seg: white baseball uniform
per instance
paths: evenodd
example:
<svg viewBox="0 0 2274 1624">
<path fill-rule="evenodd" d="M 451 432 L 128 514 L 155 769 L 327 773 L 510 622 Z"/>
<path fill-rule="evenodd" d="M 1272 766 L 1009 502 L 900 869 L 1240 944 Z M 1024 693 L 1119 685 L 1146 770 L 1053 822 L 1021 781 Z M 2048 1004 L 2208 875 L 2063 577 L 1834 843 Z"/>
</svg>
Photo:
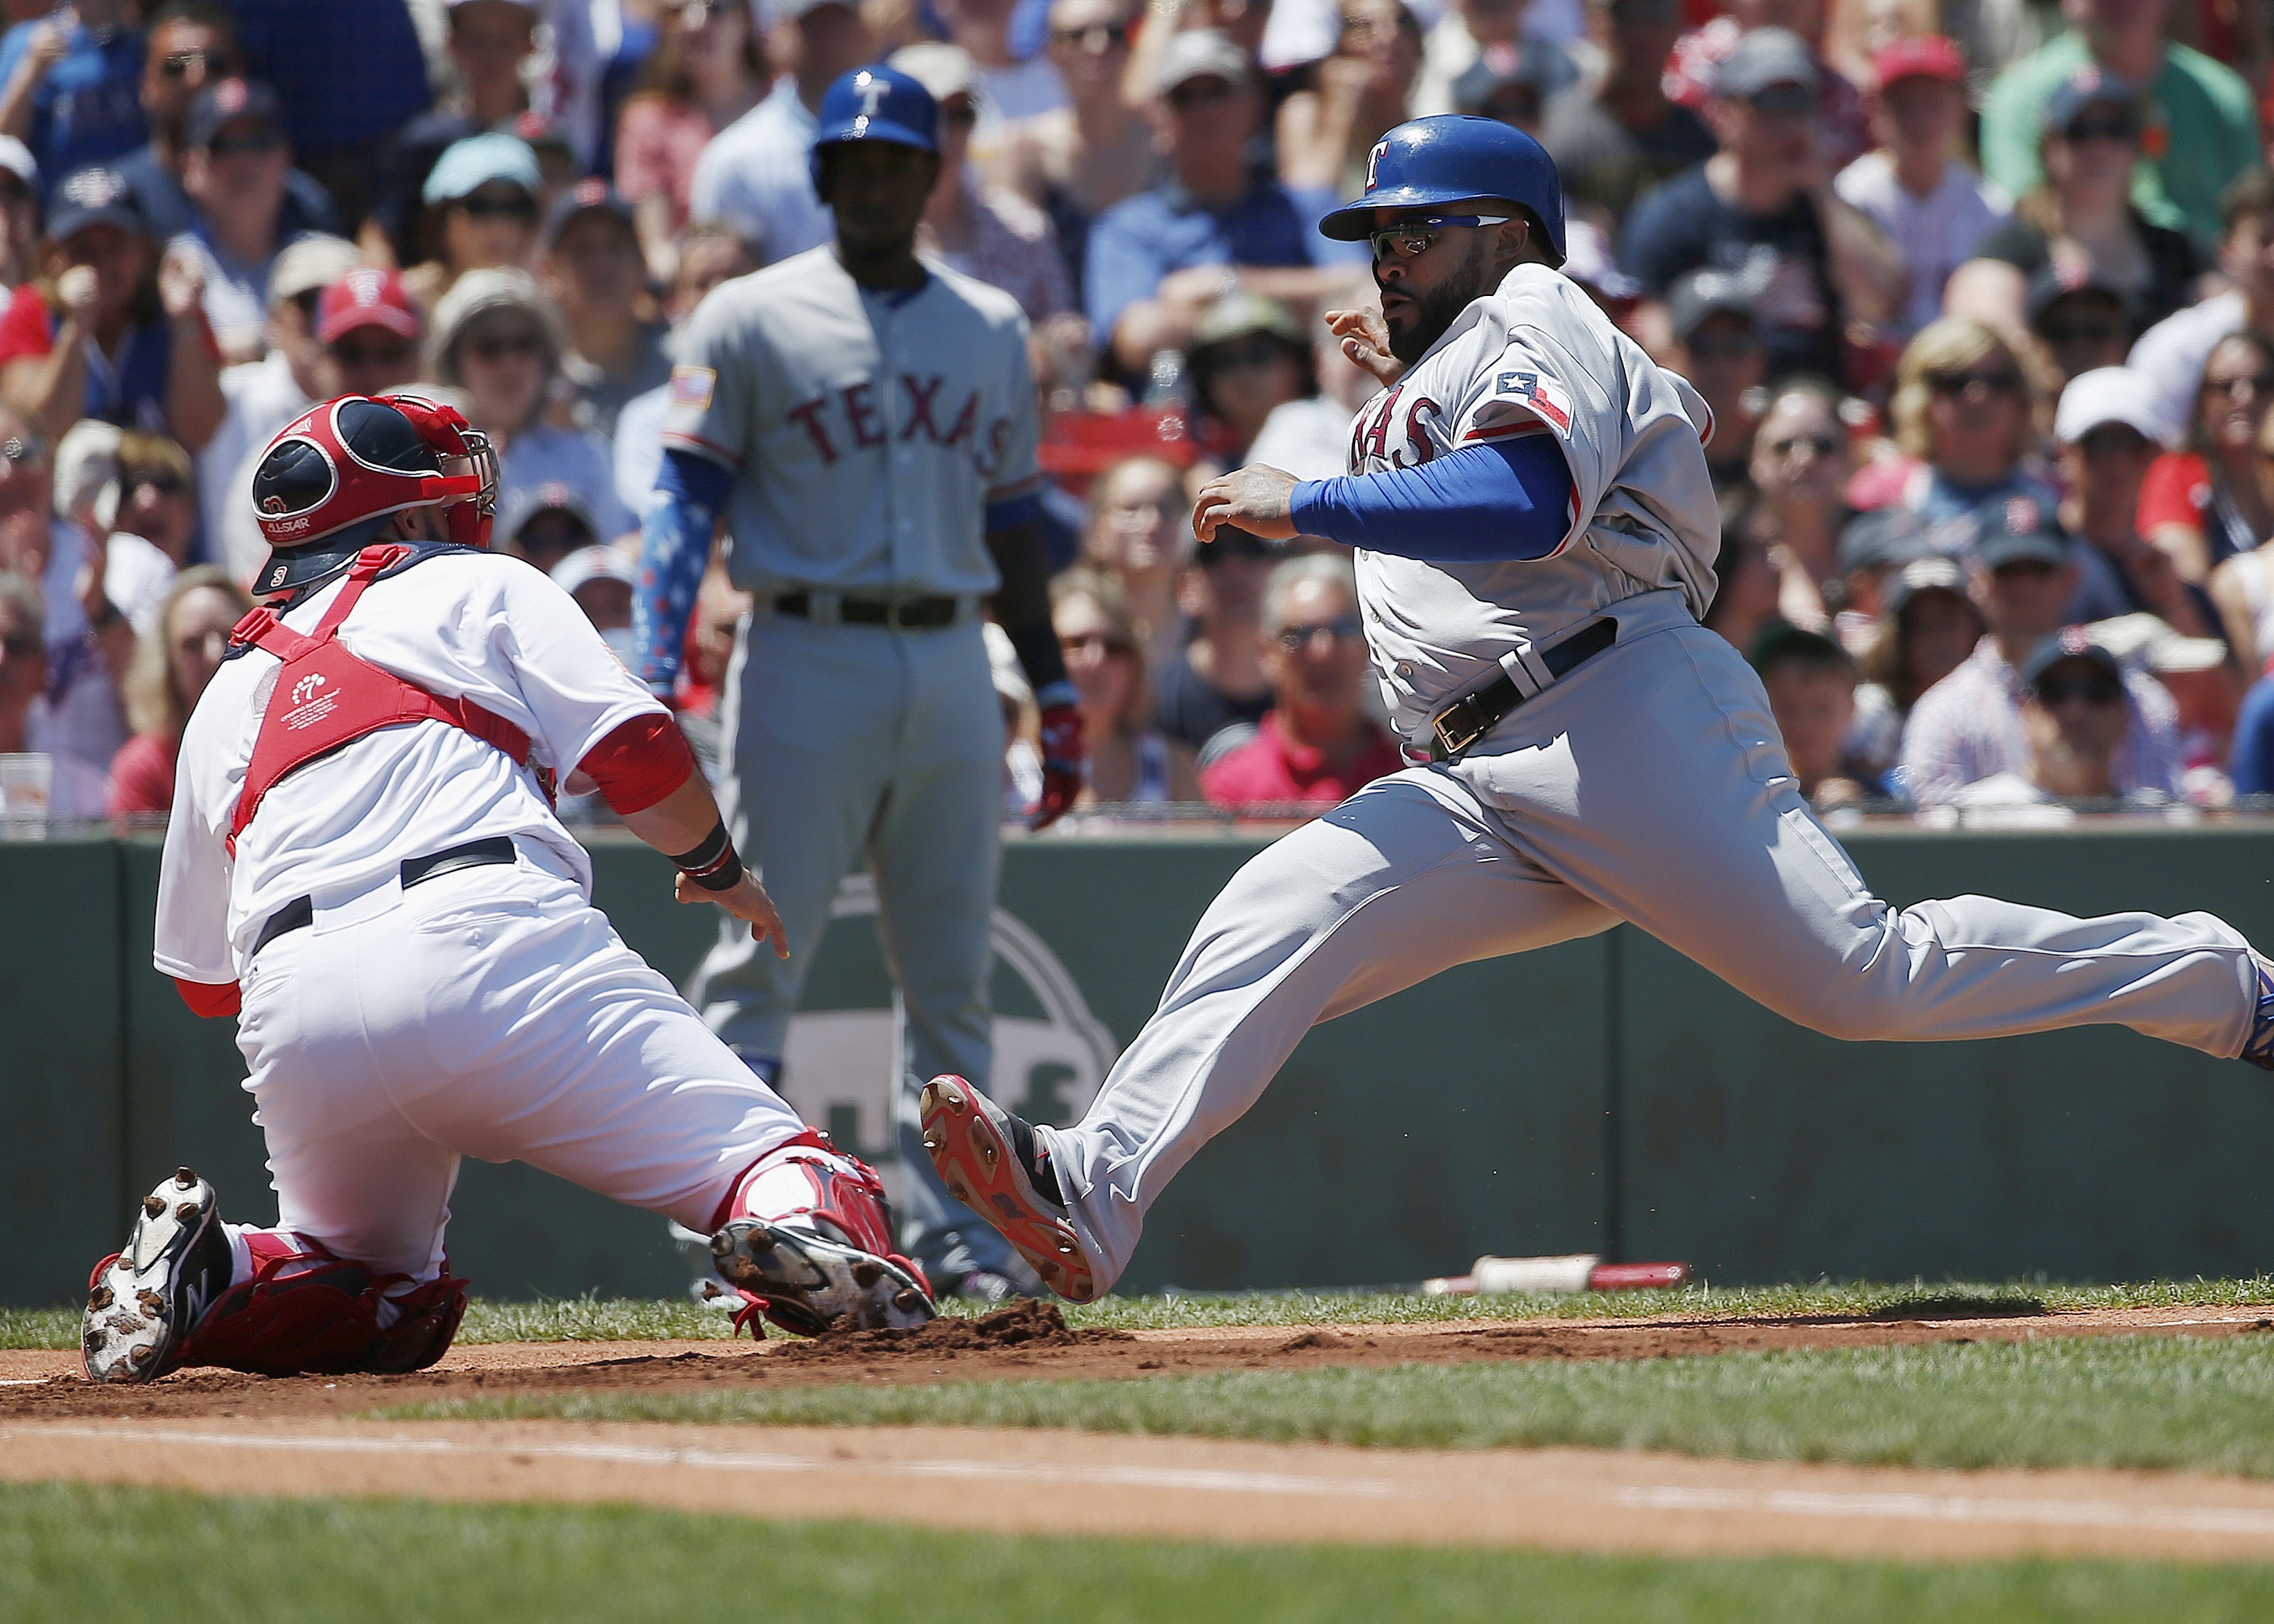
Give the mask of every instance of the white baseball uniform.
<svg viewBox="0 0 2274 1624">
<path fill-rule="evenodd" d="M 1377 473 L 1508 434 L 1551 432 L 1566 455 L 1575 487 L 1571 528 L 1552 556 L 1528 561 L 1440 566 L 1361 552 L 1357 560 L 1367 635 L 1393 714 L 1410 743 L 1427 745 L 1431 715 L 1504 672 L 1528 698 L 1457 759 L 1397 773 L 1278 842 L 1247 864 L 1205 913 L 1151 1019 L 1075 1127 L 1038 1128 L 1102 1290 L 1126 1266 L 1151 1201 L 1201 1145 L 1246 1110 L 1309 1027 L 1460 964 L 1589 935 L 1629 920 L 1791 1019 L 1843 1038 L 1957 1040 L 2111 1021 L 2225 1057 L 2239 1055 L 2252 1030 L 2258 976 L 2240 934 L 2209 914 L 2082 919 L 1976 896 L 1894 910 L 1872 896 L 1800 795 L 1762 688 L 1739 653 L 1695 619 L 1711 596 L 1718 523 L 1701 443 L 1711 426 L 1697 395 L 1616 331 L 1578 287 L 1545 267 L 1526 265 L 1465 312 L 1399 382 L 1359 414 L 1351 471 Z M 1617 623 L 1615 643 L 1555 679 L 1540 653 L 1607 616 Z"/>
<path fill-rule="evenodd" d="M 931 263 L 926 283 L 906 295 L 864 290 L 825 246 L 722 286 L 705 298 L 679 342 L 664 444 L 715 460 L 736 475 L 727 511 L 728 571 L 757 600 L 736 642 L 723 709 L 734 772 L 721 796 L 732 834 L 779 907 L 792 956 L 784 963 L 730 920 L 689 990 L 714 1029 L 766 1076 L 777 1074 L 791 1017 L 840 883 L 857 859 L 877 880 L 880 929 L 906 1010 L 908 1040 L 899 1135 L 911 1178 L 907 1250 L 939 1281 L 1011 1266 L 1002 1237 L 949 1199 L 916 1142 L 916 1079 L 952 1071 L 983 1086 L 991 1065 L 989 923 L 998 883 L 1003 739 L 978 609 L 999 580 L 985 537 L 987 510 L 1035 489 L 1036 405 L 1020 306 L 1002 291 Z M 847 623 L 845 604 L 953 600 L 948 623 L 909 629 Z M 802 615 L 778 607 L 787 595 L 803 599 Z"/>
<path fill-rule="evenodd" d="M 285 1229 L 345 1257 L 423 1282 L 437 1275 L 459 1156 L 522 1161 L 706 1232 L 738 1174 L 804 1124 L 715 1037 L 664 977 L 623 944 L 590 900 L 590 859 L 555 816 L 531 770 L 454 725 L 428 721 L 371 733 L 277 780 L 230 853 L 227 838 L 280 662 L 257 648 L 225 660 L 188 722 L 162 869 L 154 959 L 161 971 L 188 981 L 242 985 L 239 1036 Z M 569 597 L 540 573 L 502 555 L 454 552 L 373 583 L 338 632 L 349 651 L 440 696 L 468 698 L 525 732 L 537 762 L 566 771 L 620 725 L 662 709 L 616 660 Z M 402 861 L 497 836 L 511 839 L 517 860 L 401 884 Z M 269 916 L 302 896 L 313 902 L 313 923 L 252 948 Z M 342 589 L 320 587 L 284 617 L 305 635 Z"/>
</svg>

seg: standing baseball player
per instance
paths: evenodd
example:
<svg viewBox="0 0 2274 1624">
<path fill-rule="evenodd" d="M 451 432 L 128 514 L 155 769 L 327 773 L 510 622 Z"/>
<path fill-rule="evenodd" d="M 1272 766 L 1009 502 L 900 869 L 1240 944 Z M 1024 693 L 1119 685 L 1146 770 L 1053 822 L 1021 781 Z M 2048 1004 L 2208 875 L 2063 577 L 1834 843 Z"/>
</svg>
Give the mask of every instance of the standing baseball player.
<svg viewBox="0 0 2274 1624">
<path fill-rule="evenodd" d="M 1324 220 L 1327 234 L 1370 241 L 1382 312 L 1329 314 L 1348 355 L 1390 387 L 1358 415 L 1346 477 L 1302 483 L 1270 467 L 1244 467 L 1204 486 L 1193 518 L 1203 539 L 1227 523 L 1266 538 L 1323 535 L 1356 549 L 1366 628 L 1385 696 L 1406 740 L 1432 761 L 1382 780 L 1255 857 L 1205 913 L 1151 1019 L 1073 1128 L 1028 1127 L 950 1076 L 924 1091 L 925 1141 L 949 1186 L 997 1221 L 1056 1290 L 1081 1301 L 1109 1289 L 1128 1262 L 1150 1204 L 1197 1149 L 1249 1108 L 1308 1028 L 1457 965 L 1584 936 L 1627 919 L 1794 1021 L 1848 1039 L 1962 1040 L 2106 1021 L 2262 1066 L 2274 1055 L 2274 978 L 2240 934 L 2210 915 L 2074 917 L 1975 896 L 1894 910 L 1874 897 L 1802 800 L 1761 687 L 1736 650 L 1697 623 L 1713 591 L 1717 514 L 1703 449 L 1712 419 L 1688 383 L 1657 367 L 1562 274 L 1565 217 L 1554 165 L 1528 136 L 1480 118 L 1435 117 L 1399 125 L 1372 150 L 1366 193 Z"/>
<path fill-rule="evenodd" d="M 667 694 L 718 515 L 726 515 L 727 569 L 756 602 L 737 638 L 723 712 L 734 770 L 724 796 L 730 829 L 779 903 L 791 958 L 778 959 L 733 921 L 697 974 L 691 995 L 712 1026 L 764 1078 L 779 1080 L 787 1026 L 840 881 L 858 857 L 876 879 L 881 939 L 905 1009 L 907 1052 L 894 1124 L 912 1177 L 907 1248 L 942 1288 L 998 1297 L 1017 1268 L 1000 1237 L 949 1200 L 916 1144 L 916 1079 L 945 1070 L 983 1080 L 990 1065 L 990 928 L 998 865 L 1002 732 L 980 620 L 987 598 L 1018 651 L 1041 710 L 1045 779 L 1038 826 L 1063 813 L 1081 787 L 1081 723 L 1051 626 L 1035 494 L 1036 404 L 1020 306 L 1004 292 L 916 258 L 914 240 L 937 167 L 935 101 L 914 78 L 882 66 L 844 75 L 823 96 L 812 160 L 816 189 L 834 216 L 837 240 L 720 287 L 704 299 L 680 342 L 664 434 L 665 464 L 646 522 L 635 630 L 644 678 Z"/>
<path fill-rule="evenodd" d="M 256 583 L 271 604 L 247 615 L 187 726 L 162 863 L 154 959 L 201 1015 L 235 1014 L 281 1210 L 275 1228 L 222 1222 L 212 1186 L 185 1169 L 147 1196 L 125 1251 L 97 1266 L 83 1327 L 86 1368 L 96 1380 L 143 1381 L 189 1364 L 275 1372 L 414 1370 L 447 1350 L 467 1300 L 443 1251 L 448 1200 L 461 1155 L 519 1160 L 713 1235 L 713 1255 L 756 1312 L 794 1330 L 921 1324 L 932 1312 L 922 1276 L 891 1254 L 890 1223 L 874 1173 L 806 1128 L 590 905 L 590 859 L 553 814 L 553 774 L 588 778 L 638 837 L 673 858 L 681 901 L 714 900 L 779 950 L 781 926 L 764 891 L 744 868 L 674 723 L 610 652 L 568 595 L 526 564 L 486 553 L 496 459 L 456 410 L 409 396 L 345 396 L 290 424 L 256 466 L 251 497 L 274 552 Z"/>
</svg>

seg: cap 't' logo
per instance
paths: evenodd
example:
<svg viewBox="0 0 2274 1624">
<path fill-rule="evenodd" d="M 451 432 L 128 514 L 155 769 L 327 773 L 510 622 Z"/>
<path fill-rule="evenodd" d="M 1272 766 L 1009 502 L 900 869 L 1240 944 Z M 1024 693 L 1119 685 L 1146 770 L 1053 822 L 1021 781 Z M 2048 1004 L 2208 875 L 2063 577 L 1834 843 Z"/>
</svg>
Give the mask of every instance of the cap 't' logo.
<svg viewBox="0 0 2274 1624">
<path fill-rule="evenodd" d="M 1368 155 L 1366 180 L 1367 190 L 1373 190 L 1377 183 L 1377 175 L 1379 162 L 1387 151 L 1389 143 L 1385 140 L 1374 146 Z"/>
<path fill-rule="evenodd" d="M 887 82 L 875 76 L 864 73 L 856 82 L 856 89 L 862 97 L 863 118 L 874 119 L 883 100 L 889 92 L 890 86 Z"/>
</svg>

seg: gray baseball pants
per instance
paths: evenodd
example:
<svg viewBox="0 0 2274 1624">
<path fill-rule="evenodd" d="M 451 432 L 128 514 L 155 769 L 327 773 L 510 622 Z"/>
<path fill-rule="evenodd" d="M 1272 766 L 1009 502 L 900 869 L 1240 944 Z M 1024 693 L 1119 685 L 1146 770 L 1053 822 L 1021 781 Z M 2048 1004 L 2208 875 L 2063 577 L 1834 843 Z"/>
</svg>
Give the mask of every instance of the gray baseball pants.
<svg viewBox="0 0 2274 1624">
<path fill-rule="evenodd" d="M 1081 1123 L 1040 1130 L 1102 1289 L 1126 1267 L 1152 1201 L 1197 1150 L 1251 1107 L 1308 1028 L 1464 963 L 1538 948 L 1631 921 L 1792 1021 L 1848 1040 L 1962 1040 L 2111 1022 L 2225 1057 L 2238 1056 L 2251 1032 L 2258 986 L 2251 949 L 2240 934 L 2208 914 L 2084 919 L 1971 895 L 1895 911 L 1874 897 L 1799 796 L 1762 687 L 1736 650 L 1652 595 L 1619 606 L 1620 641 L 1521 706 L 1457 763 L 1398 772 L 1282 839 L 1246 865 L 1201 918 L 1154 1016 L 1118 1063 Z"/>
<path fill-rule="evenodd" d="M 919 1079 L 953 1071 L 985 1088 L 991 1064 L 990 929 L 999 868 L 1004 736 L 979 623 L 912 631 L 814 622 L 762 611 L 745 620 L 727 679 L 723 719 L 733 773 L 719 799 L 732 836 L 780 910 L 791 953 L 785 962 L 729 917 L 688 991 L 711 1027 L 766 1079 L 794 1097 L 797 1080 L 779 1076 L 788 1026 L 840 883 L 857 860 L 877 883 L 879 937 L 905 1009 L 907 1044 L 894 1130 L 908 1179 L 900 1244 L 937 1282 L 949 1283 L 971 1270 L 1013 1267 L 1003 1237 L 948 1195 L 921 1147 L 915 1116 Z"/>
</svg>

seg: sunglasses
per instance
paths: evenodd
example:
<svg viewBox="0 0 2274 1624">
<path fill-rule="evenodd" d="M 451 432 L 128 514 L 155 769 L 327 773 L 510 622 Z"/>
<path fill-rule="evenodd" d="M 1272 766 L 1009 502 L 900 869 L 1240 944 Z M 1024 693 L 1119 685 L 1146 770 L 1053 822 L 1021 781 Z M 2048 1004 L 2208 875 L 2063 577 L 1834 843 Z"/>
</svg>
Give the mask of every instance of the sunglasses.
<svg viewBox="0 0 2274 1624">
<path fill-rule="evenodd" d="M 1357 640 L 1362 635 L 1362 620 L 1358 614 L 1350 614 L 1331 620 L 1307 625 L 1290 625 L 1282 628 L 1276 635 L 1277 643 L 1289 653 L 1300 653 L 1321 633 L 1338 644 Z"/>
<path fill-rule="evenodd" d="M 412 347 L 406 342 L 365 344 L 353 345 L 342 342 L 332 346 L 331 353 L 341 365 L 358 368 L 398 365 L 409 357 Z"/>
<path fill-rule="evenodd" d="M 298 309 L 305 320 L 312 325 L 316 319 L 322 292 L 322 288 L 312 288 L 289 296 L 290 302 Z"/>
<path fill-rule="evenodd" d="M 2117 425 L 2109 425 L 2090 430 L 2076 442 L 2077 449 L 2087 458 L 2124 455 L 2136 455 L 2154 449 L 2152 442 L 2135 430 Z"/>
<path fill-rule="evenodd" d="M 2007 370 L 1991 372 L 1934 372 L 1925 374 L 1924 380 L 1931 392 L 1939 395 L 1963 395 L 1978 385 L 1987 394 L 2014 395 L 2021 391 L 2022 380 L 2017 372 Z"/>
<path fill-rule="evenodd" d="M 2134 143 L 2139 139 L 2137 124 L 2128 118 L 2081 118 L 2070 124 L 2061 133 L 2069 143 L 2074 144 L 2097 139 L 2127 144 Z"/>
<path fill-rule="evenodd" d="M 1050 36 L 1054 44 L 1069 49 L 1078 49 L 1095 54 L 1126 48 L 1131 33 L 1126 26 L 1117 24 L 1096 24 L 1081 27 L 1053 28 Z"/>
<path fill-rule="evenodd" d="M 1274 547 L 1247 532 L 1226 528 L 1219 530 L 1214 540 L 1201 544 L 1195 550 L 1194 561 L 1205 568 L 1232 560 L 1257 562 L 1275 560 L 1277 554 Z"/>
<path fill-rule="evenodd" d="M 2274 373 L 2257 373 L 2222 379 L 2207 378 L 2204 386 L 2205 392 L 2210 395 L 2232 396 L 2246 390 L 2262 396 L 2274 392 Z"/>
<path fill-rule="evenodd" d="M 962 128 L 971 128 L 978 121 L 978 111 L 975 102 L 966 96 L 939 105 L 938 116 L 943 123 Z"/>
<path fill-rule="evenodd" d="M 1800 448 L 1806 447 L 1818 457 L 1830 457 L 1840 450 L 1843 442 L 1841 437 L 1827 432 L 1796 435 L 1788 439 L 1769 443 L 1768 448 L 1772 455 L 1780 457 L 1788 457 Z"/>
<path fill-rule="evenodd" d="M 1070 635 L 1060 635 L 1058 641 L 1062 652 L 1068 654 L 1082 653 L 1095 648 L 1109 655 L 1129 657 L 1135 652 L 1134 644 L 1129 640 L 1114 634 L 1101 632 L 1087 632 Z"/>
<path fill-rule="evenodd" d="M 2121 686 L 2102 675 L 2066 678 L 2048 676 L 2041 679 L 2033 686 L 2032 693 L 2041 705 L 2052 710 L 2073 699 L 2082 699 L 2095 706 L 2106 706 L 2120 703 L 2123 696 Z"/>
<path fill-rule="evenodd" d="M 1213 75 L 1206 75 L 1187 81 L 1167 93 L 1164 99 L 1172 109 L 1183 110 L 1205 103 L 1212 103 L 1228 99 L 1235 93 L 1235 86 L 1231 82 Z"/>
<path fill-rule="evenodd" d="M 1436 244 L 1446 229 L 1456 227 L 1472 228 L 1504 223 L 1513 217 L 1473 214 L 1430 216 L 1398 222 L 1369 233 L 1366 238 L 1374 260 L 1416 259 Z"/>
<path fill-rule="evenodd" d="M 45 654 L 45 646 L 41 638 L 29 634 L 12 634 L 0 636 L 0 658 L 28 658 Z"/>
<path fill-rule="evenodd" d="M 1266 335 L 1255 335 L 1241 341 L 1228 342 L 1210 348 L 1196 359 L 1196 365 L 1201 370 L 1215 373 L 1266 365 L 1283 356 L 1284 350 L 1280 342 Z"/>
<path fill-rule="evenodd" d="M 221 158 L 235 155 L 258 155 L 275 152 L 285 145 L 282 136 L 275 132 L 265 130 L 232 135 L 221 135 L 211 140 L 207 149 L 212 157 Z"/>
<path fill-rule="evenodd" d="M 1750 334 L 1736 334 L 1715 338 L 1692 338 L 1685 346 L 1692 361 L 1735 360 L 1749 357 L 1760 349 L 1758 337 Z"/>
<path fill-rule="evenodd" d="M 1799 85 L 1779 85 L 1769 86 L 1744 100 L 1754 112 L 1764 117 L 1788 118 L 1808 117 L 1815 111 L 1817 100 L 1814 93 Z"/>
<path fill-rule="evenodd" d="M 171 471 L 152 471 L 129 476 L 122 482 L 130 501 L 135 493 L 147 487 L 164 497 L 178 496 L 187 489 L 187 482 L 179 475 Z"/>
<path fill-rule="evenodd" d="M 186 79 L 193 68 L 202 65 L 209 76 L 225 78 L 236 74 L 238 70 L 234 59 L 201 49 L 169 54 L 160 60 L 160 72 L 168 79 L 179 80 Z"/>
<path fill-rule="evenodd" d="M 464 345 L 467 353 L 486 360 L 495 360 L 516 357 L 538 357 L 544 353 L 546 346 L 541 336 L 532 332 L 509 335 L 487 335 L 469 339 Z"/>
<path fill-rule="evenodd" d="M 508 219 L 527 222 L 535 221 L 537 211 L 535 199 L 524 192 L 516 192 L 513 194 L 486 196 L 473 194 L 457 200 L 455 206 L 472 219 Z"/>
</svg>

